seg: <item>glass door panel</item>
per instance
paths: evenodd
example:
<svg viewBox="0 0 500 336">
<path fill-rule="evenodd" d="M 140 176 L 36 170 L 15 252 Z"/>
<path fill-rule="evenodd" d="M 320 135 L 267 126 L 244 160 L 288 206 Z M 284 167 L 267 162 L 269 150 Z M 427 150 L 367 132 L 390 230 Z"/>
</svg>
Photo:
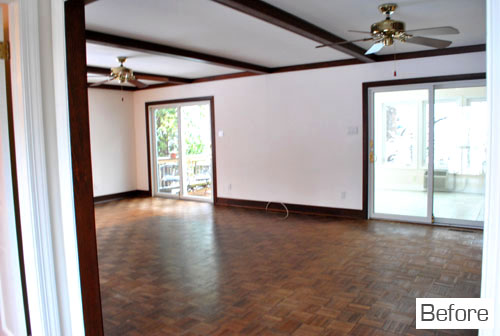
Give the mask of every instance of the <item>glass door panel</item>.
<svg viewBox="0 0 500 336">
<path fill-rule="evenodd" d="M 428 107 L 429 95 L 427 89 L 415 89 L 417 90 L 374 92 L 373 97 L 372 141 L 370 145 L 372 168 L 372 216 L 389 218 L 410 217 L 425 219 L 429 217 L 428 204 L 427 178 L 428 162 Z"/>
<path fill-rule="evenodd" d="M 181 188 L 180 174 L 178 152 L 179 154 L 178 107 L 154 107 L 154 114 L 155 155 L 156 189 L 156 193 L 166 195 L 179 195 Z"/>
<path fill-rule="evenodd" d="M 433 199 L 434 207 L 433 212 L 435 217 L 455 221 L 484 221 L 484 203 L 487 133 L 488 113 L 486 99 L 486 87 L 480 87 L 446 88 L 435 90 L 434 144 L 434 190 Z"/>
<path fill-rule="evenodd" d="M 182 178 L 182 196 L 188 198 L 197 198 L 212 199 L 212 154 L 211 131 L 210 106 L 209 102 L 188 105 L 184 105 L 180 107 L 181 121 L 181 131 L 182 165 L 183 169 Z"/>
</svg>

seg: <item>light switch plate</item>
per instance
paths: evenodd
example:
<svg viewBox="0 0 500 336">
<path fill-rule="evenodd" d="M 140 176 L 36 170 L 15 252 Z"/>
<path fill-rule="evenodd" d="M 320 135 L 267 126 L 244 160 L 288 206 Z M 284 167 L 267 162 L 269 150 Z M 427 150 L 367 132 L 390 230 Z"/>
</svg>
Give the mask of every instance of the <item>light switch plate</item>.
<svg viewBox="0 0 500 336">
<path fill-rule="evenodd" d="M 359 132 L 359 128 L 356 126 L 352 126 L 348 127 L 348 129 L 347 134 L 350 135 L 357 135 Z"/>
</svg>

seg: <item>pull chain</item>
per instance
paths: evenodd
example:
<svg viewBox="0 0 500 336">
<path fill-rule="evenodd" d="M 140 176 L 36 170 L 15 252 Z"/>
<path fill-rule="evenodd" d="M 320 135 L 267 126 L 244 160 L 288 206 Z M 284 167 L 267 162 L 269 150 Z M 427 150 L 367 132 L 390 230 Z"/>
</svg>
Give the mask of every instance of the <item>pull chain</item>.
<svg viewBox="0 0 500 336">
<path fill-rule="evenodd" d="M 394 77 L 397 77 L 396 62 L 396 44 L 394 44 Z"/>
</svg>

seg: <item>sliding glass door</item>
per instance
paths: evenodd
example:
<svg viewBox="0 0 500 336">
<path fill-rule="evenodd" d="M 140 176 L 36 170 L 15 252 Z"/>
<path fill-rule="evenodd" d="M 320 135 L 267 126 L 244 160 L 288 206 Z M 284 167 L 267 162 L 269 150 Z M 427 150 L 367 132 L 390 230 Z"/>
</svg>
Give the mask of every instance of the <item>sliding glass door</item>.
<svg viewBox="0 0 500 336">
<path fill-rule="evenodd" d="M 199 101 L 175 104 L 169 104 L 149 106 L 149 112 L 152 144 L 151 148 L 152 158 L 152 171 L 154 190 L 154 196 L 213 201 L 212 188 L 213 183 L 212 168 L 212 142 L 210 101 Z"/>
<path fill-rule="evenodd" d="M 210 107 L 208 103 L 203 104 L 195 103 L 197 104 L 183 105 L 180 108 L 182 124 L 181 140 L 182 176 L 182 195 L 186 197 L 195 198 L 212 198 L 212 157 Z"/>
<path fill-rule="evenodd" d="M 428 138 L 426 130 L 428 129 L 428 110 L 429 94 L 427 89 L 416 88 L 410 90 L 400 91 L 374 92 L 373 110 L 374 116 L 373 140 L 370 144 L 372 153 L 374 181 L 373 190 L 373 214 L 384 214 L 385 218 L 396 219 L 405 216 L 408 220 L 419 221 L 427 221 L 429 217 L 429 205 L 425 177 L 428 167 Z"/>
<path fill-rule="evenodd" d="M 427 223 L 433 223 L 463 226 L 481 226 L 484 214 L 484 203 L 487 115 L 484 83 L 472 82 L 416 85 L 370 89 L 370 141 L 369 145 L 370 177 L 370 217 L 376 218 Z"/>
<path fill-rule="evenodd" d="M 434 191 L 433 195 L 434 215 L 437 221 L 447 221 L 453 223 L 460 223 L 461 221 L 482 222 L 484 218 L 484 199 L 485 183 L 487 128 L 488 113 L 486 99 L 486 89 L 483 85 L 478 87 L 440 88 L 435 88 L 434 127 Z"/>
<path fill-rule="evenodd" d="M 179 108 L 174 106 L 151 107 L 153 116 L 152 120 L 154 124 L 153 140 L 154 148 L 153 153 L 155 183 L 155 194 L 167 196 L 167 195 L 180 196 L 180 164 L 178 156 L 179 150 Z"/>
</svg>

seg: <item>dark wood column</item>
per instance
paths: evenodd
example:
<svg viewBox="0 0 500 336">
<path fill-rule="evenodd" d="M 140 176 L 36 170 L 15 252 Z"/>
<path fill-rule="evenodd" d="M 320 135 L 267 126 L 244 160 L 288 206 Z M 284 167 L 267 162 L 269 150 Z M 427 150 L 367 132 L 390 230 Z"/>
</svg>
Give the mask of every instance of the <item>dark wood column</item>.
<svg viewBox="0 0 500 336">
<path fill-rule="evenodd" d="M 68 94 L 71 146 L 76 226 L 84 321 L 86 335 L 98 336 L 103 335 L 103 324 L 100 291 L 94 209 L 90 138 L 88 103 L 86 53 L 84 0 L 67 0 L 65 4 L 66 45 L 68 77 Z"/>
</svg>

